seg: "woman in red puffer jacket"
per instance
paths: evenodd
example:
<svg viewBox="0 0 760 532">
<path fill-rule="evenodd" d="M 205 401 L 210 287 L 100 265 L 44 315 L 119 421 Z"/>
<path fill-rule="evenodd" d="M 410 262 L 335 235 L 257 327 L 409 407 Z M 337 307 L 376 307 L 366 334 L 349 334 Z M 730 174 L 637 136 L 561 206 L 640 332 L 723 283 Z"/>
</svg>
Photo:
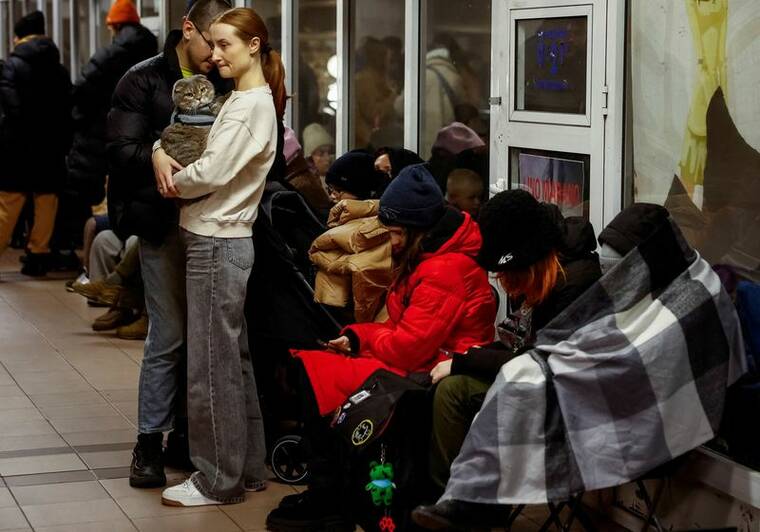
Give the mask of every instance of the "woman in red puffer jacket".
<svg viewBox="0 0 760 532">
<path fill-rule="evenodd" d="M 406 167 L 386 190 L 380 200 L 379 218 L 390 230 L 396 276 L 387 300 L 389 318 L 386 322 L 354 324 L 345 328 L 342 336 L 328 343 L 336 350 L 350 351 L 353 356 L 345 356 L 329 351 L 299 351 L 293 352 L 302 364 L 300 391 L 306 402 L 307 428 L 316 458 L 310 462 L 310 489 L 297 497 L 288 497 L 268 516 L 267 525 L 273 530 L 313 530 L 341 519 L 334 465 L 329 465 L 336 454 L 324 443 L 332 438 L 328 431 L 315 434 L 314 425 L 327 426 L 319 417 L 332 413 L 375 371 L 382 368 L 404 375 L 412 372 L 429 371 L 446 356 L 443 351 L 464 352 L 472 346 L 490 343 L 494 337 L 496 302 L 485 271 L 477 265 L 475 258 L 481 246 L 481 235 L 477 225 L 468 214 L 446 207 L 439 187 L 424 165 Z"/>
<path fill-rule="evenodd" d="M 351 325 L 345 328 L 341 337 L 330 342 L 334 347 L 357 354 L 359 358 L 350 358 L 323 351 L 302 351 L 295 354 L 301 358 L 306 369 L 322 416 L 331 413 L 377 369 L 384 368 L 402 375 L 413 372 L 428 371 L 446 357 L 442 350 L 461 353 L 473 346 L 493 341 L 496 304 L 486 273 L 474 260 L 482 244 L 478 225 L 466 214 L 445 206 L 443 198 L 432 176 L 423 165 L 418 165 L 407 169 L 391 184 L 381 198 L 379 217 L 390 230 L 397 277 L 387 299 L 389 319 L 383 323 L 364 323 Z"/>
</svg>

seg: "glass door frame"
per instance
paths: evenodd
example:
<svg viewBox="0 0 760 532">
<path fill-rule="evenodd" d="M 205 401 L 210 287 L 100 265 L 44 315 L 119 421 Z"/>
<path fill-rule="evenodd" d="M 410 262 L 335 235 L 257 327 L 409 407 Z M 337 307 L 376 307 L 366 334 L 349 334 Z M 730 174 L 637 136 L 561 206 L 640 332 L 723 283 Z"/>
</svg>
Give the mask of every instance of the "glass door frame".
<svg viewBox="0 0 760 532">
<path fill-rule="evenodd" d="M 620 211 L 622 204 L 623 118 L 625 19 L 625 5 L 618 0 L 495 0 L 492 5 L 491 149 L 491 194 L 510 188 L 511 173 L 510 148 L 520 148 L 590 155 L 588 217 L 597 233 Z M 566 16 L 589 12 L 589 40 L 587 46 L 587 97 L 586 116 L 557 113 L 534 113 L 514 109 L 515 24 L 518 19 Z"/>
</svg>

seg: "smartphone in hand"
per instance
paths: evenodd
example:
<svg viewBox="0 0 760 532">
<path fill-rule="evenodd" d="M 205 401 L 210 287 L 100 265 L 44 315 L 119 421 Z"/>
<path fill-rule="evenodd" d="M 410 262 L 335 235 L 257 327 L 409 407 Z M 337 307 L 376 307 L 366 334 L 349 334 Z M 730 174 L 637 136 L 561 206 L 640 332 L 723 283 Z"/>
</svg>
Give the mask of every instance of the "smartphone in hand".
<svg viewBox="0 0 760 532">
<path fill-rule="evenodd" d="M 317 340 L 317 344 L 324 349 L 333 351 L 350 357 L 354 356 L 354 353 L 352 351 L 333 345 L 321 340 Z"/>
</svg>

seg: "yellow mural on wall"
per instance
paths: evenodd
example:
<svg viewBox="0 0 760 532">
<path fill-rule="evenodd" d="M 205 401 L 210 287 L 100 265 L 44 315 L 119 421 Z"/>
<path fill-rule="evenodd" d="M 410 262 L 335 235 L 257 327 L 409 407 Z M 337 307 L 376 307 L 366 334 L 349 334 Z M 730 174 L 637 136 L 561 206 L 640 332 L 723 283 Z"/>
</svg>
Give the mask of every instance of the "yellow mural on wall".
<svg viewBox="0 0 760 532">
<path fill-rule="evenodd" d="M 701 206 L 701 191 L 704 180 L 705 163 L 707 155 L 707 142 L 706 119 L 708 106 L 713 95 L 719 86 L 727 96 L 726 51 L 726 34 L 728 18 L 728 0 L 685 0 L 693 38 L 697 60 L 697 76 L 688 116 L 681 157 L 679 164 L 680 178 L 693 200 Z"/>
</svg>

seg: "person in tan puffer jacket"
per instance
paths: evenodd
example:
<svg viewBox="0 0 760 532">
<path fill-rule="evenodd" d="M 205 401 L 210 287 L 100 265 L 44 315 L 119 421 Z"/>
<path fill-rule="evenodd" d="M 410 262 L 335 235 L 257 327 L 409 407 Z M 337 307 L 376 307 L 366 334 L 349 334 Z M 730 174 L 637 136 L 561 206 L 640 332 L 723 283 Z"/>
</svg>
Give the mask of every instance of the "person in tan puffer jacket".
<svg viewBox="0 0 760 532">
<path fill-rule="evenodd" d="M 315 300 L 323 304 L 343 308 L 352 303 L 356 322 L 371 322 L 381 318 L 385 297 L 392 280 L 392 266 L 390 236 L 387 229 L 378 219 L 379 200 L 349 200 L 341 200 L 331 209 L 327 224 L 330 229 L 314 241 L 309 252 L 310 259 L 318 268 L 315 289 Z"/>
</svg>

